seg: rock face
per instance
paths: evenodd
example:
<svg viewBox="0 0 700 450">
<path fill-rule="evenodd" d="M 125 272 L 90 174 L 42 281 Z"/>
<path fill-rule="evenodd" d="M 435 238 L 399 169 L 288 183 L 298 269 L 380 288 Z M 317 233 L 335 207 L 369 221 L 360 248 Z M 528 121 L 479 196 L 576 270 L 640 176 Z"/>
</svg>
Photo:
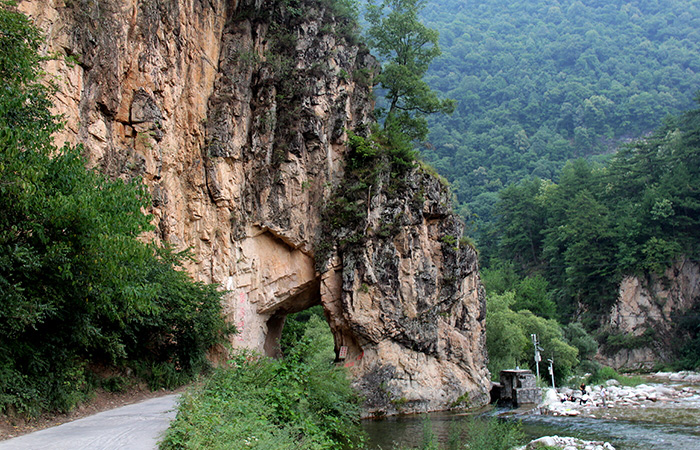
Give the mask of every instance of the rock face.
<svg viewBox="0 0 700 450">
<path fill-rule="evenodd" d="M 322 254 L 317 250 L 322 239 L 321 213 L 343 178 L 346 165 L 348 131 L 372 122 L 371 80 L 378 67 L 365 48 L 355 43 L 349 22 L 333 12 L 333 2 L 277 2 L 269 0 L 22 0 L 19 5 L 47 34 L 46 51 L 61 55 L 47 64 L 47 71 L 57 77 L 56 112 L 62 114 L 67 125 L 56 141 L 83 144 L 88 163 L 115 178 L 141 177 L 151 191 L 154 238 L 193 252 L 194 258 L 187 269 L 196 280 L 220 284 L 226 290 L 225 313 L 239 328 L 233 344 L 254 348 L 275 357 L 286 315 L 322 302 L 338 348 L 366 397 L 368 414 L 444 409 L 457 401 L 478 407 L 487 401 L 488 378 L 484 341 L 484 299 L 474 250 L 455 241 L 462 229 L 450 210 L 448 193 L 435 178 L 416 168 L 408 176 L 407 187 L 395 198 L 379 193 L 371 197 L 367 226 L 378 230 L 389 215 L 397 224 L 390 236 L 368 234 L 362 246 L 352 249 Z"/>
<path fill-rule="evenodd" d="M 620 286 L 619 297 L 602 326 L 613 335 L 622 336 L 620 345 L 603 347 L 597 357 L 602 363 L 617 369 L 651 369 L 659 362 L 671 362 L 673 349 L 678 341 L 677 328 L 679 318 L 683 318 L 692 310 L 700 305 L 700 266 L 697 262 L 682 260 L 671 267 L 661 276 L 652 276 L 645 280 L 637 277 L 625 277 Z"/>
<path fill-rule="evenodd" d="M 366 221 L 362 222 L 365 240 L 355 245 L 342 246 L 324 273 L 322 293 L 324 304 L 331 317 L 330 324 L 336 338 L 336 346 L 347 346 L 346 364 L 357 377 L 357 384 L 367 397 L 366 407 L 374 414 L 389 414 L 443 409 L 450 405 L 479 406 L 489 402 L 489 374 L 485 366 L 485 299 L 478 275 L 477 258 L 473 249 L 456 238 L 462 234 L 462 227 L 449 210 L 449 191 L 438 181 L 417 167 L 407 175 L 406 182 L 393 198 L 386 197 L 382 186 L 375 188 L 378 194 L 369 201 Z"/>
</svg>

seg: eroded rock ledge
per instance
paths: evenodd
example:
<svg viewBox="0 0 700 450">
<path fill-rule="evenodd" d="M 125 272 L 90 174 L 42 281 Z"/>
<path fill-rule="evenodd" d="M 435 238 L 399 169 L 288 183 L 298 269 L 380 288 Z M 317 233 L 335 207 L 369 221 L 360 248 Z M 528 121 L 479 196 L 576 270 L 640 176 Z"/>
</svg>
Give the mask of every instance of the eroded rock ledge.
<svg viewBox="0 0 700 450">
<path fill-rule="evenodd" d="M 457 242 L 462 228 L 450 210 L 449 195 L 436 179 L 417 168 L 407 177 L 407 188 L 396 196 L 381 192 L 371 197 L 364 244 L 349 250 L 331 243 L 336 250 L 319 262 L 318 245 L 322 236 L 321 213 L 345 174 L 348 131 L 372 122 L 371 80 L 378 67 L 365 48 L 354 41 L 349 24 L 332 10 L 332 2 L 302 1 L 295 9 L 276 1 L 229 0 L 23 0 L 19 5 L 47 33 L 47 50 L 63 56 L 47 65 L 48 72 L 58 77 L 57 112 L 64 115 L 66 127 L 56 140 L 83 144 L 90 164 L 117 178 L 141 177 L 151 190 L 154 237 L 193 251 L 195 259 L 187 268 L 196 280 L 218 283 L 226 290 L 226 313 L 240 330 L 233 343 L 277 355 L 277 340 L 288 314 L 322 302 L 338 347 L 349 349 L 345 361 L 367 399 L 367 413 L 390 413 L 444 409 L 456 403 L 478 406 L 487 402 L 488 377 L 484 342 L 484 299 L 474 250 Z M 390 232 L 372 233 L 388 221 L 395 225 Z"/>
</svg>

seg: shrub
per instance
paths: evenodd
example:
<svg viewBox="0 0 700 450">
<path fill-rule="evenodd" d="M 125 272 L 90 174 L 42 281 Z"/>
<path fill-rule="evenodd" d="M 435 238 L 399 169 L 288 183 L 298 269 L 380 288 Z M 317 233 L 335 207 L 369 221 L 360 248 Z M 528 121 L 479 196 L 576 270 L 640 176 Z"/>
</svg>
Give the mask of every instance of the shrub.
<svg viewBox="0 0 700 450">
<path fill-rule="evenodd" d="M 635 386 L 643 383 L 644 381 L 641 376 L 627 376 L 619 374 L 615 369 L 605 366 L 600 366 L 587 378 L 587 384 L 592 385 L 602 384 L 608 380 L 614 379 L 624 386 Z"/>
<path fill-rule="evenodd" d="M 361 434 L 358 423 L 360 409 L 359 400 L 351 388 L 346 372 L 334 365 L 333 338 L 327 325 L 317 315 L 312 315 L 307 322 L 302 338 L 292 347 L 288 349 L 284 360 L 274 360 L 247 352 L 240 352 L 233 358 L 228 367 L 215 370 L 211 377 L 183 397 L 177 417 L 171 426 L 160 448 L 164 450 L 185 449 L 338 449 L 351 448 Z"/>
</svg>

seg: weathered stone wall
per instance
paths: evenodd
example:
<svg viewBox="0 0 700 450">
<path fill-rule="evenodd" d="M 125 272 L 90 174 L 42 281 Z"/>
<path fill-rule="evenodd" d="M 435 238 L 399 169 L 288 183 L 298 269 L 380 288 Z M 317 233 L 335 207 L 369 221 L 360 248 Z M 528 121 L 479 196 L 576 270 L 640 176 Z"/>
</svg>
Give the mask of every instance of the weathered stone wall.
<svg viewBox="0 0 700 450">
<path fill-rule="evenodd" d="M 609 332 L 626 336 L 632 343 L 636 340 L 640 343 L 632 348 L 611 349 L 603 346 L 596 358 L 604 364 L 619 369 L 652 369 L 660 362 L 672 362 L 673 352 L 679 339 L 676 333 L 677 320 L 700 303 L 700 264 L 684 259 L 667 269 L 662 276 L 653 275 L 646 279 L 629 276 L 621 282 L 618 300 L 601 326 Z"/>
<path fill-rule="evenodd" d="M 485 403 L 488 383 L 483 330 L 484 301 L 474 251 L 456 244 L 444 244 L 444 235 L 460 236 L 461 228 L 449 208 L 448 194 L 434 178 L 416 173 L 415 186 L 429 192 L 392 239 L 371 238 L 359 252 L 340 254 L 319 274 L 316 253 L 322 209 L 344 175 L 347 130 L 371 122 L 373 104 L 368 81 L 378 67 L 365 48 L 354 43 L 345 23 L 321 3 L 307 1 L 300 11 L 270 0 L 23 0 L 19 5 L 47 34 L 46 50 L 62 56 L 46 65 L 59 84 L 55 111 L 64 115 L 66 127 L 56 140 L 83 144 L 89 164 L 116 178 L 141 177 L 151 190 L 154 237 L 180 249 L 191 248 L 195 259 L 186 267 L 196 280 L 220 284 L 227 291 L 225 311 L 240 330 L 233 342 L 274 356 L 286 314 L 323 302 L 338 346 L 349 346 L 355 377 L 369 399 L 368 410 L 384 412 L 441 409 L 460 397 L 475 406 Z M 372 218 L 407 205 L 412 199 L 372 198 Z"/>
</svg>

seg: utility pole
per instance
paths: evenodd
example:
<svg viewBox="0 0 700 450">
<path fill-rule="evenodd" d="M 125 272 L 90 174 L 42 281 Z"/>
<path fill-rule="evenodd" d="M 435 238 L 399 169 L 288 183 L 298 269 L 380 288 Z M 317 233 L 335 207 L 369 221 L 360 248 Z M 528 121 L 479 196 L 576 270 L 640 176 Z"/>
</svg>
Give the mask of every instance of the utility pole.
<svg viewBox="0 0 700 450">
<path fill-rule="evenodd" d="M 553 389 L 556 389 L 555 384 L 555 380 L 553 370 L 553 356 L 552 354 L 552 359 L 548 359 L 549 364 L 549 368 L 548 369 L 551 376 L 552 386 Z"/>
<path fill-rule="evenodd" d="M 536 365 L 536 374 L 538 380 L 540 377 L 539 363 L 541 360 L 540 352 L 541 348 L 539 347 L 536 334 L 531 334 L 532 342 L 533 340 L 534 352 L 534 358 Z"/>
</svg>

